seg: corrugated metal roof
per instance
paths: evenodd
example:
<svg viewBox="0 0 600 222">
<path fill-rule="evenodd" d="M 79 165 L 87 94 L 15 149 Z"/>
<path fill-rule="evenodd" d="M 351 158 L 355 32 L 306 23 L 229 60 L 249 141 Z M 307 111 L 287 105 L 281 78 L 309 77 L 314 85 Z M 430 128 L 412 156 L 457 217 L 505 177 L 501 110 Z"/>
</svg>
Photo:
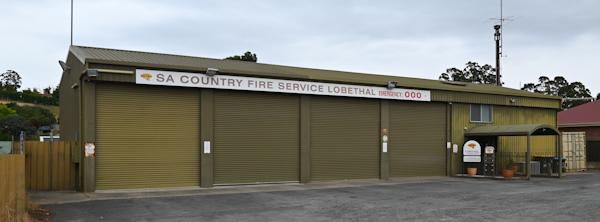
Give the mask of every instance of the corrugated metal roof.
<svg viewBox="0 0 600 222">
<path fill-rule="evenodd" d="M 591 102 L 580 105 L 558 113 L 558 123 L 560 127 L 574 125 L 584 125 L 586 124 L 590 126 L 595 125 L 600 125 L 600 115 L 598 115 L 600 112 L 600 99 L 595 101 Z"/>
<path fill-rule="evenodd" d="M 182 69 L 204 71 L 208 68 L 216 68 L 225 73 L 234 73 L 263 74 L 282 75 L 289 76 L 293 78 L 307 78 L 304 76 L 298 76 L 298 74 L 283 71 L 264 64 L 241 61 L 205 58 L 155 53 L 110 49 L 76 46 L 71 46 L 70 51 L 83 63 L 88 62 L 136 66 L 140 66 L 171 69 L 176 67 Z"/>
<path fill-rule="evenodd" d="M 465 136 L 516 136 L 539 135 L 560 135 L 560 133 L 557 129 L 552 126 L 545 124 L 528 124 L 524 125 L 516 125 L 494 126 L 481 126 L 473 128 L 465 133 Z"/>
<path fill-rule="evenodd" d="M 460 83 L 456 84 L 435 80 L 413 78 L 394 76 L 327 70 L 304 68 L 258 63 L 239 61 L 175 55 L 155 53 L 98 48 L 79 46 L 71 46 L 70 51 L 83 63 L 98 63 L 168 69 L 178 69 L 196 71 L 204 71 L 208 68 L 216 68 L 225 73 L 296 79 L 308 79 L 316 81 L 348 83 L 366 85 L 377 85 L 386 86 L 389 81 L 398 81 L 398 87 L 406 88 L 471 92 L 490 94 L 556 99 L 562 98 L 486 84 Z"/>
</svg>

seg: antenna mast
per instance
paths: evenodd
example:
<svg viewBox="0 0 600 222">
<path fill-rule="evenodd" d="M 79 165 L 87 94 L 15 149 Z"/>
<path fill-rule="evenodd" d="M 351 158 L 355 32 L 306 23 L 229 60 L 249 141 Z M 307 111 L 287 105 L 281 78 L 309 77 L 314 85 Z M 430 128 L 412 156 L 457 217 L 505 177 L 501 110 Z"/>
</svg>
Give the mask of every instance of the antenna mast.
<svg viewBox="0 0 600 222">
<path fill-rule="evenodd" d="M 503 6 L 502 2 L 504 1 L 500 0 L 500 25 L 495 25 L 494 27 L 495 31 L 494 38 L 495 36 L 496 46 L 496 78 L 497 84 L 495 85 L 501 86 L 500 75 L 501 66 L 500 65 L 500 58 L 502 54 L 502 38 L 501 33 L 502 35 L 503 17 L 503 9 L 502 11 Z"/>
<path fill-rule="evenodd" d="M 497 81 L 496 85 L 501 86 L 500 79 L 500 62 L 501 50 L 500 52 L 501 46 L 501 35 L 500 31 L 501 29 L 501 25 L 495 25 L 494 27 L 495 31 L 494 38 L 495 36 L 496 46 L 496 81 Z"/>
<path fill-rule="evenodd" d="M 71 40 L 70 44 L 72 47 L 73 43 L 73 0 L 71 0 Z"/>
</svg>

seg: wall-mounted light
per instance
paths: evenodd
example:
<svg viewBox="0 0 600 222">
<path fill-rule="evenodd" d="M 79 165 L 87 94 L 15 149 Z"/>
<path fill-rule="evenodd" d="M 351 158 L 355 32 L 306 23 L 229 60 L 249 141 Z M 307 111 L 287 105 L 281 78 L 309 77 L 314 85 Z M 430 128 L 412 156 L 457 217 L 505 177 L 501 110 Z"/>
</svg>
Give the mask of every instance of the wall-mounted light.
<svg viewBox="0 0 600 222">
<path fill-rule="evenodd" d="M 97 77 L 98 75 L 98 70 L 96 69 L 88 69 L 87 72 L 87 77 Z"/>
<path fill-rule="evenodd" d="M 397 81 L 389 81 L 387 87 L 387 88 L 391 90 L 395 88 L 397 84 Z"/>
<path fill-rule="evenodd" d="M 215 68 L 208 68 L 206 72 L 206 75 L 210 77 L 214 76 L 215 75 L 219 72 L 219 70 Z"/>
<path fill-rule="evenodd" d="M 512 98 L 508 101 L 510 101 L 510 103 L 515 103 L 516 101 L 516 99 Z"/>
<path fill-rule="evenodd" d="M 60 61 L 58 61 L 60 65 L 63 70 L 63 72 L 71 69 L 70 68 L 65 62 L 58 60 Z"/>
</svg>

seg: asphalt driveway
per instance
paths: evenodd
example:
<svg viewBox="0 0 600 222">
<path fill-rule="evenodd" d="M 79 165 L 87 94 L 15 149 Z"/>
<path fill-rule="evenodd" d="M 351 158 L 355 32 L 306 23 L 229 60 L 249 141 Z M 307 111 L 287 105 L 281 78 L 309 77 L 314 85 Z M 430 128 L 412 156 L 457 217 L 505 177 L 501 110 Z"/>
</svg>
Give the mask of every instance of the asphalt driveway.
<svg viewBox="0 0 600 222">
<path fill-rule="evenodd" d="M 400 179 L 396 180 L 366 183 L 362 185 L 346 187 L 342 186 L 296 185 L 294 189 L 281 191 L 277 185 L 258 191 L 250 185 L 247 192 L 237 188 L 241 192 L 225 193 L 193 193 L 188 196 L 101 200 L 49 205 L 43 207 L 55 211 L 55 221 L 596 221 L 600 220 L 600 171 L 589 171 L 585 173 L 568 173 L 565 179 L 541 178 L 533 178 L 532 181 L 459 178 L 446 177 L 434 179 L 407 179 L 407 183 Z M 340 185 L 349 181 L 339 181 Z"/>
</svg>

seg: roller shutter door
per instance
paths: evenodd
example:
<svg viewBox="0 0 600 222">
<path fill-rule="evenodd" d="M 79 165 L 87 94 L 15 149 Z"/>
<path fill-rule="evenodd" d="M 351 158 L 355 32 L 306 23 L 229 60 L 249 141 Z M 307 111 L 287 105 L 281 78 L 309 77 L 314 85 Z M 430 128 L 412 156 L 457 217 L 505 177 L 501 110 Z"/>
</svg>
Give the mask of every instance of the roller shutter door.
<svg viewBox="0 0 600 222">
<path fill-rule="evenodd" d="M 96 91 L 96 190 L 150 188 L 199 186 L 200 166 L 199 145 L 200 109 L 199 90 L 187 88 L 136 85 L 132 84 L 117 84 L 97 83 Z"/>
<path fill-rule="evenodd" d="M 292 94 L 221 90 L 215 90 L 214 97 L 214 184 L 239 184 L 299 181 L 299 96 Z"/>
<path fill-rule="evenodd" d="M 379 178 L 380 160 L 379 146 L 380 106 L 379 100 L 336 97 L 314 96 L 311 100 L 311 170 L 311 180 L 315 181 L 330 180 L 375 178 Z"/>
<path fill-rule="evenodd" d="M 402 101 L 392 101 L 390 104 L 390 125 L 389 156 L 390 176 L 395 177 L 418 176 L 442 176 L 446 174 L 446 117 L 445 104 L 439 103 L 416 102 Z"/>
</svg>

